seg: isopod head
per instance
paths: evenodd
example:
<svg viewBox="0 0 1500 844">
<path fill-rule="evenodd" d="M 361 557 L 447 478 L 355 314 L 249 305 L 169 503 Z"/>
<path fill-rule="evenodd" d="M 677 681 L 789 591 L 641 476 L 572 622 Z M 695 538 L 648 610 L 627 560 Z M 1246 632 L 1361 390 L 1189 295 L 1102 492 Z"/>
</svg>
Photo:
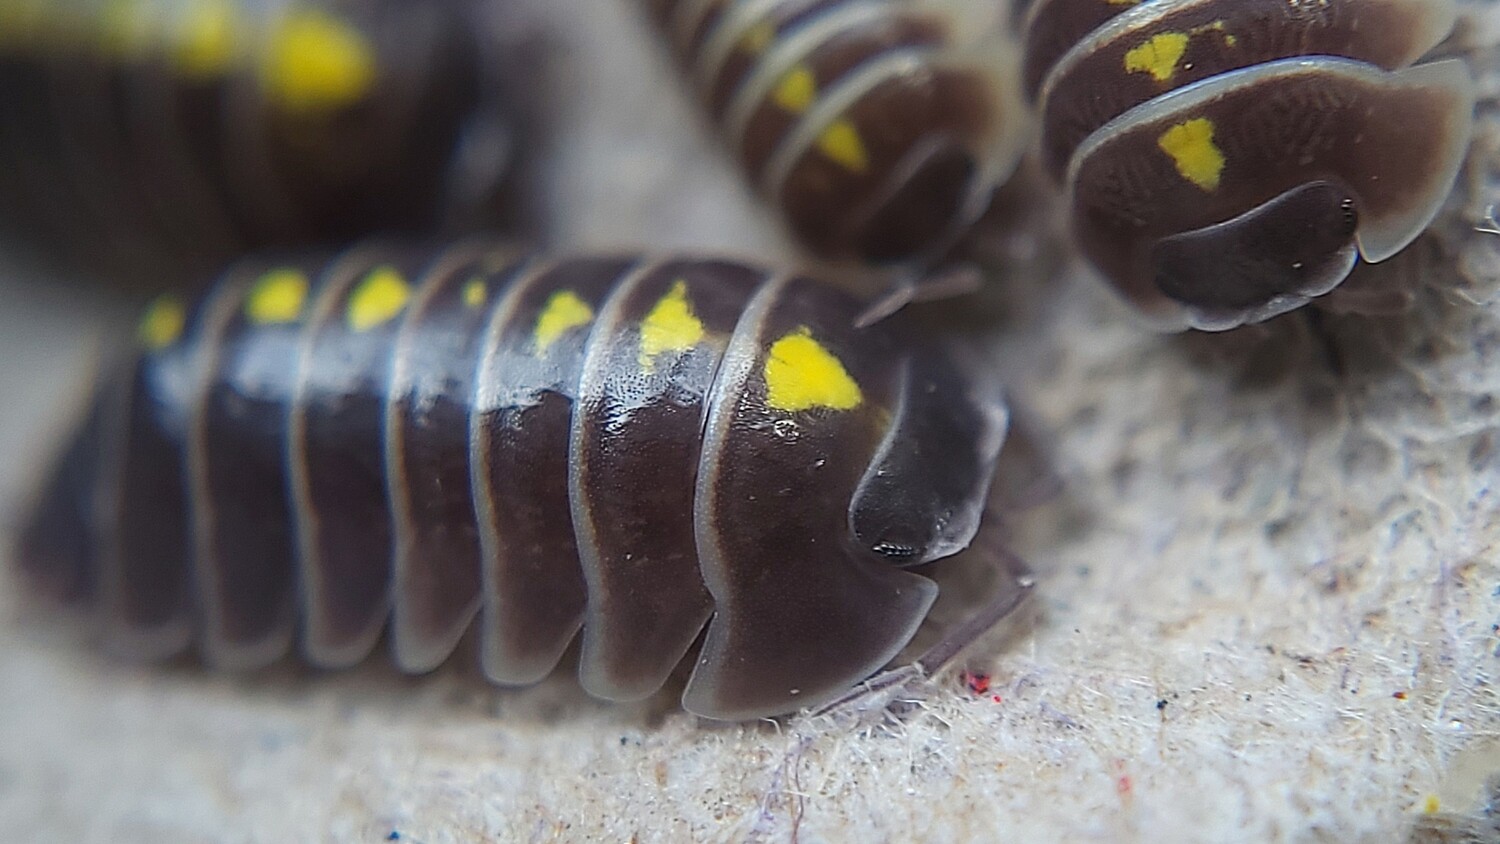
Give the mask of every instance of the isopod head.
<svg viewBox="0 0 1500 844">
<path fill-rule="evenodd" d="M 973 539 L 1007 422 L 1000 396 L 957 376 L 953 361 L 940 349 L 907 351 L 883 330 L 853 328 L 847 309 L 814 304 L 838 298 L 804 282 L 783 293 L 753 303 L 726 351 L 721 374 L 732 402 L 717 401 L 709 410 L 695 504 L 700 568 L 716 608 L 683 702 L 688 710 L 715 718 L 740 719 L 826 702 L 890 662 L 914 634 L 937 595 L 935 583 L 902 567 L 954 553 Z M 839 317 L 803 322 L 797 316 L 812 313 Z M 774 300 L 781 306 L 766 315 L 755 312 Z"/>
</svg>

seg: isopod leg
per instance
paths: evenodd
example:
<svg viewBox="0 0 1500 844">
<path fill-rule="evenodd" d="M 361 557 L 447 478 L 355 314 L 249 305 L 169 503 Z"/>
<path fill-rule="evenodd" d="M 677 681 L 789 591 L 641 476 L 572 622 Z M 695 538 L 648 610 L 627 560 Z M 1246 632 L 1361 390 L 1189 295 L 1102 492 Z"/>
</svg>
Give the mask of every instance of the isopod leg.
<svg viewBox="0 0 1500 844">
<path fill-rule="evenodd" d="M 999 591 L 983 606 L 949 631 L 913 663 L 928 678 L 948 667 L 970 645 L 991 631 L 1021 606 L 1034 590 L 1036 579 L 1029 566 L 1019 557 L 1008 550 L 996 548 L 997 563 L 1005 568 L 1006 581 Z"/>
<path fill-rule="evenodd" d="M 884 712 L 897 697 L 917 684 L 938 674 L 955 661 L 968 647 L 994 629 L 1016 611 L 1034 591 L 1035 578 L 1030 568 L 1021 558 L 1002 548 L 995 548 L 996 563 L 1004 568 L 1006 582 L 985 604 L 944 634 L 942 638 L 912 662 L 876 675 L 840 697 L 814 710 L 811 715 L 858 718 L 869 714 Z"/>
<path fill-rule="evenodd" d="M 855 328 L 866 328 L 887 318 L 913 303 L 945 300 L 975 293 L 983 286 L 984 278 L 978 267 L 969 263 L 960 263 L 926 275 L 918 276 L 905 272 L 897 273 L 886 291 L 863 311 L 855 320 Z"/>
</svg>

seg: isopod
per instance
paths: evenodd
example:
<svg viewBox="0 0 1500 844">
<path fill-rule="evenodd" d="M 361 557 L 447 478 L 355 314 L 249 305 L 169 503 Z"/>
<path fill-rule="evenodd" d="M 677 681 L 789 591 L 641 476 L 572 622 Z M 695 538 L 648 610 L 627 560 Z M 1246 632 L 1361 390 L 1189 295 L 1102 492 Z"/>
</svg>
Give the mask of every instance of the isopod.
<svg viewBox="0 0 1500 844">
<path fill-rule="evenodd" d="M 729 140 L 750 181 L 780 211 L 793 235 L 819 258 L 921 267 L 942 257 L 986 211 L 997 187 L 1009 178 L 1029 137 L 1029 122 L 1019 94 L 1018 54 L 995 21 L 1005 3 L 919 2 L 897 0 L 649 0 L 650 12 L 662 25 L 714 120 Z"/>
<path fill-rule="evenodd" d="M 1226 329 L 1293 310 L 1339 285 L 1360 261 L 1381 262 L 1403 249 L 1431 223 L 1455 181 L 1471 135 L 1475 90 L 1462 59 L 1418 62 L 1453 29 L 1457 12 L 1451 0 L 1036 0 L 1026 19 L 1022 81 L 1041 114 L 1041 163 L 1067 191 L 1071 227 L 1081 252 L 1127 300 L 1164 328 Z"/>
<path fill-rule="evenodd" d="M 502 244 L 475 240 L 438 248 L 369 241 L 333 255 L 248 259 L 229 270 L 202 298 L 160 297 L 140 321 L 135 354 L 99 391 L 86 424 L 43 491 L 17 554 L 30 580 L 96 609 L 110 648 L 155 659 L 195 646 L 210 665 L 246 670 L 280 659 L 294 643 L 310 664 L 338 668 L 365 659 L 385 633 L 399 669 L 421 673 L 443 662 L 476 618 L 483 672 L 498 684 L 531 684 L 549 673 L 581 630 L 580 683 L 594 697 L 631 701 L 655 692 L 703 634 L 682 703 L 702 717 L 743 720 L 833 700 L 894 658 L 927 614 L 938 587 L 907 568 L 956 554 L 976 535 L 1008 419 L 1001 394 L 904 312 L 859 329 L 860 299 L 804 276 L 700 256 L 527 257 Z M 989 614 L 1002 617 L 1026 590 L 1020 583 Z"/>
<path fill-rule="evenodd" d="M 166 289 L 184 276 L 204 277 L 247 250 L 272 244 L 339 242 L 374 231 L 426 232 L 443 225 L 473 226 L 500 212 L 516 121 L 490 45 L 458 3 L 202 0 L 8 0 L 0 5 L 0 93 L 7 106 L 0 128 L 0 222 L 7 239 L 67 268 Z"/>
</svg>

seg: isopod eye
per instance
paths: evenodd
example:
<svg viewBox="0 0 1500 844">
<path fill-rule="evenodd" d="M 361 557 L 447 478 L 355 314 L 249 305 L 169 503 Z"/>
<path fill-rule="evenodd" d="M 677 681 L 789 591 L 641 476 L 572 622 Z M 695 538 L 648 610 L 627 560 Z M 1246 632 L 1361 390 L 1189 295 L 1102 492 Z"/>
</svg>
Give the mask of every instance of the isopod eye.
<svg viewBox="0 0 1500 844">
<path fill-rule="evenodd" d="M 888 541 L 882 541 L 875 544 L 873 549 L 875 553 L 879 554 L 899 564 L 910 560 L 919 554 L 920 549 L 914 545 Z"/>
<path fill-rule="evenodd" d="M 1282 296 L 1315 296 L 1327 291 L 1348 275 L 1359 255 L 1355 237 L 1360 217 L 1355 196 L 1339 184 L 1318 180 L 1292 189 L 1226 222 L 1163 238 L 1151 250 L 1157 288 L 1173 300 L 1208 311 L 1253 309 Z"/>
</svg>

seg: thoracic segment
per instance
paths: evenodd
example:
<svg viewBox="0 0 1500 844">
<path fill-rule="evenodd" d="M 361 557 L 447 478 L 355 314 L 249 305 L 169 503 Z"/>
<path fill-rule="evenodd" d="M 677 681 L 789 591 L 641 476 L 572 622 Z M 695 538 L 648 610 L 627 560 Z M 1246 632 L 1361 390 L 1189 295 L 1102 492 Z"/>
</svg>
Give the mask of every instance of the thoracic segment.
<svg viewBox="0 0 1500 844">
<path fill-rule="evenodd" d="M 22 547 L 30 571 L 63 592 L 93 592 L 114 647 L 158 658 L 197 644 L 212 663 L 246 669 L 280 658 L 298 629 L 302 655 L 319 666 L 344 666 L 364 658 L 389 624 L 395 662 L 406 671 L 431 670 L 447 656 L 477 614 L 484 670 L 499 683 L 531 683 L 550 671 L 581 627 L 583 686 L 600 697 L 634 700 L 658 689 L 708 623 L 702 663 L 686 694 L 695 713 L 737 718 L 783 711 L 836 695 L 895 655 L 925 614 L 934 586 L 884 560 L 887 535 L 926 523 L 934 539 L 911 542 L 951 554 L 954 536 L 940 536 L 955 512 L 978 513 L 1003 422 L 934 352 L 902 346 L 903 327 L 852 328 L 861 303 L 814 282 L 713 259 L 522 259 L 499 245 L 475 242 L 436 252 L 375 243 L 316 259 L 241 264 L 196 303 L 164 298 L 145 314 L 129 375 L 101 391 L 90 433 L 76 443 Z M 950 430 L 939 442 L 905 443 L 896 434 L 940 413 Z M 913 502 L 868 492 L 875 460 Z M 927 455 L 892 471 L 891 444 Z M 864 534 L 883 534 L 865 545 L 849 534 L 852 513 Z"/>
</svg>

